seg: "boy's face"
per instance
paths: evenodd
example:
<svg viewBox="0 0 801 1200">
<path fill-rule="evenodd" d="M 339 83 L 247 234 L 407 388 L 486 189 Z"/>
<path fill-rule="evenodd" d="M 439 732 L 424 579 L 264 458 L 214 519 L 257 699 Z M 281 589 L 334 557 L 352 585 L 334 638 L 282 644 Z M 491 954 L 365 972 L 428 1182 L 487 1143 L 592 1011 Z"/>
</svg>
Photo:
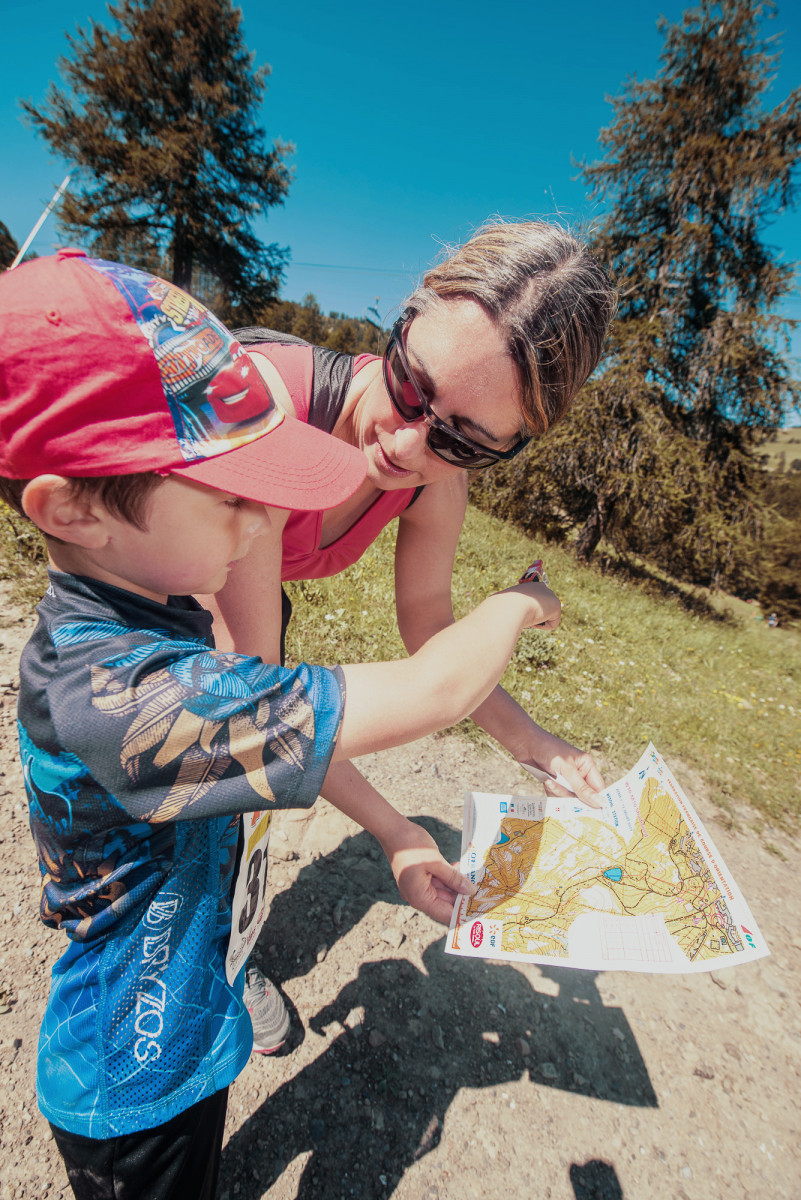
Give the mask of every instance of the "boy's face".
<svg viewBox="0 0 801 1200">
<path fill-rule="evenodd" d="M 148 502 L 145 532 L 125 521 L 105 514 L 104 523 L 109 540 L 97 550 L 89 551 L 90 560 L 84 573 L 163 603 L 167 596 L 217 592 L 222 588 L 233 563 L 247 554 L 253 538 L 270 530 L 272 513 L 280 530 L 286 513 L 176 476 L 169 476 L 154 491 Z"/>
</svg>

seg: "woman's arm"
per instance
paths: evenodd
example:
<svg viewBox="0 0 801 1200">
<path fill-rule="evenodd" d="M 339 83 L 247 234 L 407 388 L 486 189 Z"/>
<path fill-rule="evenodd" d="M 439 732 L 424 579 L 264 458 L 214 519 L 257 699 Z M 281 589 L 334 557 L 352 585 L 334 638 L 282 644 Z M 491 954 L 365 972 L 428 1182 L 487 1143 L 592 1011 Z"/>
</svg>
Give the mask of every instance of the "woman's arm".
<svg viewBox="0 0 801 1200">
<path fill-rule="evenodd" d="M 427 486 L 417 502 L 400 517 L 395 563 L 395 590 L 399 630 L 407 648 L 411 654 L 430 637 L 454 620 L 451 599 L 451 580 L 457 544 L 466 506 L 467 482 L 463 475 L 456 480 L 462 483 L 461 493 L 440 483 Z M 498 685 L 470 716 L 519 761 L 531 761 L 555 774 L 561 773 L 577 796 L 590 806 L 596 806 L 595 793 L 603 789 L 604 781 L 591 755 L 580 750 L 538 726 L 518 703 Z M 565 794 L 558 785 L 546 783 L 546 790 L 553 794 Z"/>
<path fill-rule="evenodd" d="M 591 754 L 580 750 L 536 724 L 525 710 L 499 685 L 492 691 L 487 700 L 471 713 L 472 718 L 520 762 L 530 762 L 545 769 L 553 775 L 561 774 L 577 797 L 590 807 L 600 807 L 595 794 L 605 788 L 605 782 Z M 554 795 L 566 795 L 565 790 L 554 783 L 547 782 L 543 785 L 547 793 Z"/>
<path fill-rule="evenodd" d="M 413 504 L 399 517 L 395 556 L 395 598 L 399 631 L 406 647 L 411 654 L 432 635 L 454 621 L 451 597 L 451 586 L 456 550 L 464 521 L 467 503 L 467 472 L 461 471 L 456 475 L 426 486 Z"/>
<path fill-rule="evenodd" d="M 199 596 L 198 600 L 214 615 L 213 631 L 216 648 L 224 650 L 236 649 L 240 653 L 256 655 L 266 662 L 280 663 L 280 648 L 282 612 L 281 589 L 282 533 L 290 512 L 271 508 L 271 528 L 267 533 L 255 539 L 247 556 L 235 563 L 223 588 L 214 596 Z"/>
</svg>

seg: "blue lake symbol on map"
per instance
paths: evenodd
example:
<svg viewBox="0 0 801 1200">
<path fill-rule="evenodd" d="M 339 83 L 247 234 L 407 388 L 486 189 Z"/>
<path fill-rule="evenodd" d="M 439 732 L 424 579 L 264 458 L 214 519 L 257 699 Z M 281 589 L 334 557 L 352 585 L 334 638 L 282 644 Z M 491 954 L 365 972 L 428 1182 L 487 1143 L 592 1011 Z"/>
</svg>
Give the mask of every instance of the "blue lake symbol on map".
<svg viewBox="0 0 801 1200">
<path fill-rule="evenodd" d="M 609 867 L 602 872 L 604 876 L 616 882 L 620 882 L 622 878 L 622 869 L 619 867 Z"/>
</svg>

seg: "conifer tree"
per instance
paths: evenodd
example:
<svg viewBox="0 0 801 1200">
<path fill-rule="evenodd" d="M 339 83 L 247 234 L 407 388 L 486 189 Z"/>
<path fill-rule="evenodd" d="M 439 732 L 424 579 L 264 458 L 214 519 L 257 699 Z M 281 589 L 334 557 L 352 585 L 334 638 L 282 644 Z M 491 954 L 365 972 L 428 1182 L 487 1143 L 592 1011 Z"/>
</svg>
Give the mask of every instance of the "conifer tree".
<svg viewBox="0 0 801 1200">
<path fill-rule="evenodd" d="M 252 218 L 269 206 L 283 202 L 291 177 L 285 160 L 293 147 L 278 142 L 269 150 L 258 122 L 269 66 L 256 69 L 243 39 L 240 11 L 227 0 L 122 0 L 108 9 L 114 24 L 107 28 L 93 22 L 74 37 L 68 35 L 69 52 L 57 64 L 69 91 L 52 85 L 41 109 L 26 101 L 22 106 L 56 153 L 80 169 L 80 186 L 71 188 L 59 212 L 62 224 L 71 236 L 94 235 L 93 250 L 147 266 L 164 261 L 174 282 L 191 291 L 193 274 L 201 268 L 220 282 L 232 303 L 260 303 L 274 295 L 287 252 L 260 243 L 251 229 Z"/>
<path fill-rule="evenodd" d="M 699 583 L 738 582 L 753 571 L 761 522 L 756 444 L 800 398 L 785 353 L 789 322 L 774 311 L 793 286 L 794 270 L 765 239 L 771 217 L 796 201 L 801 140 L 801 88 L 771 110 L 763 106 L 778 59 L 762 31 L 775 6 L 751 0 L 705 0 L 674 25 L 659 21 L 665 36 L 660 69 L 654 80 L 629 80 L 613 103 L 614 120 L 600 135 L 604 160 L 583 168 L 584 176 L 607 207 L 595 248 L 612 269 L 622 297 L 606 364 L 584 389 L 565 421 L 499 476 L 480 482 L 484 503 L 557 535 L 579 525 L 577 552 L 587 560 L 603 535 L 619 550 L 638 552 Z"/>
<path fill-rule="evenodd" d="M 4 223 L 0 222 L 0 269 L 7 268 L 13 261 L 18 251 L 17 243 Z"/>
</svg>

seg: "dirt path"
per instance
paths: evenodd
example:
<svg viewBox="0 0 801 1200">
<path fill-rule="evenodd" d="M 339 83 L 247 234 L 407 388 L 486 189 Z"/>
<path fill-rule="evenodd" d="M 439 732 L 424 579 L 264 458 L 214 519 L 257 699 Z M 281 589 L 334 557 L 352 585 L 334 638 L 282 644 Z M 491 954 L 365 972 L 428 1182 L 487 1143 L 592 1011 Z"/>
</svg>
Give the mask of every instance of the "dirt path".
<svg viewBox="0 0 801 1200">
<path fill-rule="evenodd" d="M 220 1200 L 338 1200 L 357 1196 L 367 1200 L 531 1200 L 796 1200 L 801 1193 L 801 1139 L 797 1103 L 801 1065 L 801 853 L 783 841 L 784 860 L 767 852 L 754 834 L 723 829 L 699 782 L 679 774 L 737 879 L 773 951 L 771 958 L 711 975 L 677 977 L 601 974 L 501 964 L 478 965 L 442 954 L 442 929 L 399 903 L 391 876 L 372 840 L 322 801 L 309 814 L 284 814 L 273 839 L 273 907 L 255 954 L 294 1008 L 292 1038 L 281 1058 L 252 1060 L 231 1090 Z M 29 625 L 7 609 L 0 635 L 0 1027 L 0 1199 L 71 1196 L 62 1166 L 36 1106 L 33 1081 L 36 1040 L 52 962 L 62 952 L 61 939 L 37 921 L 37 873 L 15 745 L 16 660 Z M 519 769 L 451 737 L 364 759 L 367 775 L 406 813 L 419 815 L 450 857 L 457 857 L 463 791 L 530 791 Z"/>
</svg>

